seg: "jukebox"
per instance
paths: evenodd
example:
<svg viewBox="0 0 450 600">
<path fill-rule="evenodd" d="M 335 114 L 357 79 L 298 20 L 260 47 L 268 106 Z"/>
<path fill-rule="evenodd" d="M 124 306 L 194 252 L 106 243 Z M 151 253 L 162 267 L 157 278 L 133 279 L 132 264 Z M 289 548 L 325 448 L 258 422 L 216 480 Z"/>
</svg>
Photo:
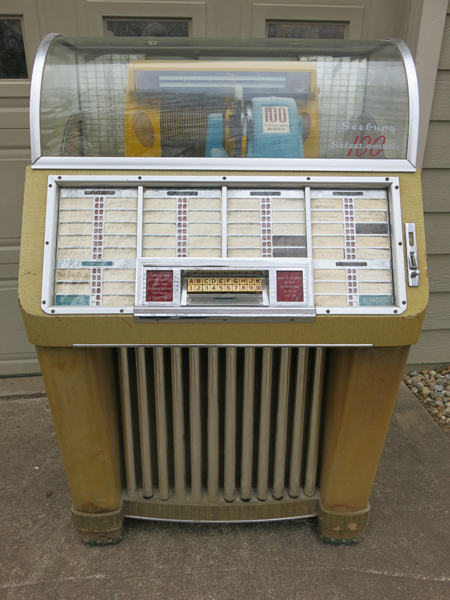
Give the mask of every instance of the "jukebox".
<svg viewBox="0 0 450 600">
<path fill-rule="evenodd" d="M 31 105 L 32 164 L 26 175 L 19 296 L 28 338 L 36 346 L 72 498 L 74 523 L 83 542 L 106 543 L 120 539 L 125 517 L 184 521 L 231 522 L 317 517 L 321 538 L 340 544 L 360 541 L 369 515 L 369 497 L 410 346 L 417 341 L 426 308 L 428 293 L 420 176 L 415 167 L 418 131 L 418 88 L 412 57 L 402 41 L 237 40 L 124 38 L 78 39 L 50 34 L 42 42 L 33 71 Z"/>
</svg>

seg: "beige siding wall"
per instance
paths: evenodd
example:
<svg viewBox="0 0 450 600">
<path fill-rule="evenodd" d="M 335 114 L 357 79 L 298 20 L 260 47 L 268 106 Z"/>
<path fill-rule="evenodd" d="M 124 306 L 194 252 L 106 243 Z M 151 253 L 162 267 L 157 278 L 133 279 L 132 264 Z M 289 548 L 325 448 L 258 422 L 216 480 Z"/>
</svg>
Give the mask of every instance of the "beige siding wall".
<svg viewBox="0 0 450 600">
<path fill-rule="evenodd" d="M 422 174 L 426 237 L 430 291 L 430 300 L 422 332 L 418 344 L 411 349 L 408 362 L 412 364 L 425 363 L 429 364 L 450 363 L 450 3 L 446 20 L 433 101 Z"/>
</svg>

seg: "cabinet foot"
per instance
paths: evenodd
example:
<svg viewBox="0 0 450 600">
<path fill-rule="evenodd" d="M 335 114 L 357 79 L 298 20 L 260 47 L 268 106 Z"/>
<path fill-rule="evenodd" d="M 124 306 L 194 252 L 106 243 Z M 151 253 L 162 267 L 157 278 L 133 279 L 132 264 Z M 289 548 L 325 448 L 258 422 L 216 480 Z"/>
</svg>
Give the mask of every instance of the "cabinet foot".
<svg viewBox="0 0 450 600">
<path fill-rule="evenodd" d="M 77 511 L 72 506 L 72 515 L 73 521 L 78 533 L 79 539 L 84 543 L 99 545 L 107 545 L 121 541 L 124 519 L 124 512 L 121 505 L 117 510 L 105 513 L 88 513 Z"/>
<path fill-rule="evenodd" d="M 355 512 L 338 512 L 325 509 L 320 502 L 318 517 L 319 535 L 324 542 L 335 544 L 350 545 L 361 541 L 366 526 L 369 518 L 370 508 L 369 504 L 366 509 Z"/>
</svg>

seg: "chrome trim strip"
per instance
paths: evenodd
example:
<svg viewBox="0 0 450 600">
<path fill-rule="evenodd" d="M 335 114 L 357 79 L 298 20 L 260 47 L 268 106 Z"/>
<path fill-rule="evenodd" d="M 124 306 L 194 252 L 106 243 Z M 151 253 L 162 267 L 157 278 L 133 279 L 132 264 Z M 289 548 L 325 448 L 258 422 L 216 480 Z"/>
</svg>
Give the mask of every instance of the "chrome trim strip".
<svg viewBox="0 0 450 600">
<path fill-rule="evenodd" d="M 222 209 L 221 207 L 222 215 L 222 258 L 227 258 L 228 252 L 228 241 L 227 239 L 228 235 L 227 230 L 228 232 L 228 225 L 227 202 L 227 187 L 222 185 L 221 195 L 222 193 Z"/>
<path fill-rule="evenodd" d="M 312 249 L 312 239 L 311 216 L 311 188 L 308 186 L 306 186 L 304 191 L 305 201 L 305 222 L 306 240 L 307 258 L 311 259 L 313 258 Z"/>
<path fill-rule="evenodd" d="M 207 524 L 228 524 L 259 523 L 263 523 L 281 521 L 285 521 L 305 519 L 316 517 L 318 513 L 316 512 L 311 514 L 291 517 L 284 517 L 263 519 L 243 520 L 218 520 L 186 519 L 167 519 L 148 517 L 144 517 L 125 514 L 125 517 L 139 520 L 168 522 L 181 523 L 190 523 L 194 524 L 198 523 Z"/>
<path fill-rule="evenodd" d="M 236 461 L 236 347 L 227 347 L 226 352 L 225 398 L 225 433 L 224 470 L 224 497 L 227 502 L 231 502 L 235 500 L 235 483 Z"/>
<path fill-rule="evenodd" d="M 389 216 L 392 248 L 391 249 L 392 272 L 394 291 L 394 301 L 396 305 L 393 310 L 400 314 L 406 310 L 407 306 L 407 292 L 406 283 L 405 262 L 404 258 L 406 249 L 403 240 L 403 231 L 399 182 L 397 178 L 388 190 L 388 198 Z"/>
<path fill-rule="evenodd" d="M 201 435 L 200 385 L 200 355 L 198 347 L 192 347 L 189 351 L 189 366 L 190 372 L 189 376 L 190 418 L 190 442 L 191 446 L 190 450 L 191 458 L 191 495 L 193 502 L 200 502 L 202 498 L 202 468 Z"/>
<path fill-rule="evenodd" d="M 415 169 L 417 158 L 420 112 L 418 79 L 413 57 L 408 47 L 405 42 L 398 38 L 390 38 L 390 41 L 396 44 L 402 56 L 406 73 L 408 87 L 409 105 L 409 125 L 408 140 L 407 159 Z"/>
<path fill-rule="evenodd" d="M 183 373 L 182 370 L 182 354 L 180 346 L 171 348 L 172 376 L 172 394 L 173 416 L 173 433 L 174 455 L 174 487 L 175 499 L 179 502 L 184 502 L 186 495 L 186 478 L 184 442 L 185 438 L 184 415 Z"/>
<path fill-rule="evenodd" d="M 273 350 L 270 346 L 263 349 L 262 366 L 262 378 L 261 389 L 260 412 L 259 435 L 258 460 L 258 466 L 256 495 L 258 500 L 265 501 L 268 497 L 268 482 L 269 460 L 270 428 L 270 410 L 272 390 L 272 370 Z"/>
<path fill-rule="evenodd" d="M 286 447 L 287 443 L 288 395 L 289 397 L 289 381 L 291 358 L 291 348 L 286 347 L 281 349 L 281 354 L 279 372 L 278 401 L 276 424 L 275 445 L 274 457 L 273 496 L 276 499 L 281 500 L 284 494 L 285 488 Z"/>
<path fill-rule="evenodd" d="M 36 54 L 32 72 L 30 92 L 30 130 L 31 158 L 32 166 L 41 156 L 40 131 L 40 117 L 41 93 L 43 73 L 46 57 L 49 47 L 55 38 L 63 34 L 52 33 L 45 36 L 40 44 Z"/>
<path fill-rule="evenodd" d="M 44 238 L 43 261 L 43 270 L 41 296 L 41 307 L 44 312 L 49 314 L 55 310 L 52 306 L 54 302 L 54 295 L 56 260 L 57 244 L 58 207 L 59 189 L 54 178 L 49 176 L 47 182 L 48 191 L 47 198 Z"/>
<path fill-rule="evenodd" d="M 255 348 L 247 346 L 245 349 L 244 366 L 244 381 L 242 423 L 242 449 L 241 472 L 241 484 L 240 495 L 242 500 L 247 501 L 251 499 L 252 491 L 252 475 L 253 465 L 252 461 L 253 455 L 253 429 L 254 407 L 254 382 L 255 360 Z"/>
<path fill-rule="evenodd" d="M 70 347 L 77 347 L 84 348 L 93 347 L 106 348 L 110 347 L 115 348 L 128 347 L 135 348 L 142 347 L 146 348 L 163 347 L 171 348 L 176 346 L 179 347 L 187 347 L 193 349 L 214 347 L 223 348 L 245 348 L 249 347 L 256 348 L 263 348 L 267 347 L 272 348 L 282 348 L 287 346 L 293 348 L 320 348 L 341 347 L 345 348 L 350 347 L 372 347 L 375 345 L 370 343 L 364 344 L 360 344 L 356 343 L 352 344 L 338 344 L 334 343 L 324 344 L 253 344 L 249 343 L 243 344 L 182 344 L 160 344 L 156 344 L 74 344 Z"/>
<path fill-rule="evenodd" d="M 143 247 L 143 231 L 144 217 L 143 219 L 144 211 L 144 195 L 143 186 L 139 184 L 137 191 L 138 191 L 137 198 L 137 249 L 137 257 L 142 257 Z"/>
<path fill-rule="evenodd" d="M 137 220 L 136 258 L 142 257 L 143 249 L 143 244 L 144 206 L 144 188 L 140 185 L 137 189 L 137 209 L 138 213 Z M 137 305 L 140 301 L 140 295 L 141 291 L 139 285 L 135 285 L 135 293 L 134 304 Z M 140 276 L 141 278 L 140 268 L 139 261 L 135 260 L 135 272 L 136 282 Z M 123 306 L 121 311 L 127 313 L 131 311 L 125 311 Z M 145 286 L 144 282 L 141 282 L 142 286 Z"/>
<path fill-rule="evenodd" d="M 146 369 L 145 348 L 137 347 L 135 352 L 136 356 L 137 388 L 139 415 L 139 423 L 141 447 L 142 476 L 143 480 L 143 491 L 144 497 L 149 498 L 153 496 L 152 472 L 151 461 L 150 436 L 150 430 L 148 406 L 148 391 Z"/>
<path fill-rule="evenodd" d="M 306 460 L 304 490 L 305 495 L 310 496 L 314 496 L 316 489 L 317 465 L 318 461 L 319 443 L 322 399 L 324 379 L 324 373 L 326 353 L 326 349 L 322 348 L 317 348 L 315 356 L 315 360 L 313 382 L 311 409 L 308 435 L 309 435 Z"/>
<path fill-rule="evenodd" d="M 299 496 L 301 490 L 300 481 L 303 453 L 303 438 L 306 398 L 306 392 L 308 357 L 309 352 L 307 348 L 300 348 L 298 352 L 295 392 L 294 414 L 292 420 L 292 434 L 291 457 L 289 484 L 289 496 L 295 498 Z"/>
<path fill-rule="evenodd" d="M 158 482 L 159 496 L 161 500 L 167 500 L 170 496 L 169 486 L 168 461 L 168 445 L 166 407 L 165 372 L 164 363 L 164 351 L 162 347 L 158 346 L 153 349 L 154 367 L 155 393 L 156 423 L 157 463 L 158 463 Z"/>
<path fill-rule="evenodd" d="M 331 308 L 323 307 L 316 307 L 316 315 L 350 315 L 357 316 L 368 315 L 390 315 L 397 314 L 399 315 L 405 311 L 405 307 L 400 307 L 396 305 L 394 305 L 387 307 L 380 306 L 378 307 L 329 307 Z"/>
<path fill-rule="evenodd" d="M 380 175 L 371 177 L 362 175 L 346 177 L 323 175 L 318 176 L 280 175 L 275 176 L 253 175 L 226 175 L 226 188 L 243 187 L 251 189 L 261 189 L 261 185 L 265 188 L 304 189 L 307 185 L 312 189 L 319 187 L 334 189 L 341 187 L 345 189 L 359 189 L 363 183 L 365 188 L 388 188 L 398 178 L 390 177 L 386 178 Z M 120 187 L 129 187 L 136 188 L 140 185 L 146 186 L 153 185 L 160 187 L 176 185 L 185 188 L 197 188 L 214 183 L 218 188 L 224 186 L 224 181 L 221 175 L 124 175 L 70 175 L 64 174 L 51 179 L 60 187 L 71 187 L 75 184 L 77 187 L 99 185 L 116 185 Z M 352 169 L 361 172 L 361 169 Z M 363 163 L 359 162 L 358 167 Z"/>
<path fill-rule="evenodd" d="M 245 159 L 225 158 L 221 159 L 207 158 L 166 158 L 130 157 L 41 157 L 32 165 L 32 169 L 74 169 L 81 170 L 85 169 L 112 170 L 144 170 L 148 169 L 163 170 L 182 170 L 221 171 L 226 173 L 230 170 L 237 171 L 292 171 L 375 172 L 414 172 L 416 167 L 407 159 L 369 159 L 361 161 L 356 159 Z"/>
<path fill-rule="evenodd" d="M 120 391 L 120 396 L 122 420 L 122 425 L 124 452 L 127 494 L 132 498 L 136 493 L 136 487 L 135 464 L 131 407 L 130 386 L 128 351 L 126 348 L 120 348 L 118 354 L 118 364 Z"/>
<path fill-rule="evenodd" d="M 218 501 L 219 483 L 219 408 L 218 404 L 219 388 L 219 349 L 211 346 L 208 350 L 208 395 L 207 450 L 208 463 L 207 468 L 208 475 L 207 480 L 207 498 L 209 502 L 214 503 Z"/>
</svg>

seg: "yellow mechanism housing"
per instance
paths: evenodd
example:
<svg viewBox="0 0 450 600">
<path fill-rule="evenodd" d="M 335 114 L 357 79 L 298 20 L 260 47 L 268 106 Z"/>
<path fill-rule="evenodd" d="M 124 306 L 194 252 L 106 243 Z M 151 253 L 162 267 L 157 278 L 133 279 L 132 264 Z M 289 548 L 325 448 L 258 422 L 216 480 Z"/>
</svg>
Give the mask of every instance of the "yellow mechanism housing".
<svg viewBox="0 0 450 600">
<path fill-rule="evenodd" d="M 185 138 L 203 138 L 202 148 L 206 143 L 207 114 L 211 108 L 207 103 L 203 110 L 195 94 L 173 105 L 173 101 L 170 97 L 165 99 L 159 94 L 139 93 L 137 75 L 162 73 L 183 72 L 187 77 L 194 72 L 199 78 L 205 73 L 213 77 L 222 73 L 235 75 L 271 72 L 305 74 L 307 83 L 305 88 L 296 100 L 297 110 L 303 122 L 303 145 L 305 158 L 317 158 L 319 150 L 319 90 L 317 86 L 317 76 L 315 64 L 306 62 L 272 62 L 264 64 L 252 61 L 230 62 L 205 61 L 190 63 L 174 61 L 132 61 L 129 66 L 125 110 L 125 156 L 146 156 L 157 157 L 168 155 L 161 151 L 165 144 Z M 241 108 L 241 102 L 236 100 L 232 88 L 220 89 L 214 110 L 222 109 L 226 117 L 225 148 L 230 156 L 242 157 L 242 149 L 239 143 L 239 150 L 234 148 L 234 136 L 230 129 L 230 123 Z M 246 80 L 242 77 L 238 81 Z M 241 125 L 239 118 L 239 130 Z"/>
</svg>

